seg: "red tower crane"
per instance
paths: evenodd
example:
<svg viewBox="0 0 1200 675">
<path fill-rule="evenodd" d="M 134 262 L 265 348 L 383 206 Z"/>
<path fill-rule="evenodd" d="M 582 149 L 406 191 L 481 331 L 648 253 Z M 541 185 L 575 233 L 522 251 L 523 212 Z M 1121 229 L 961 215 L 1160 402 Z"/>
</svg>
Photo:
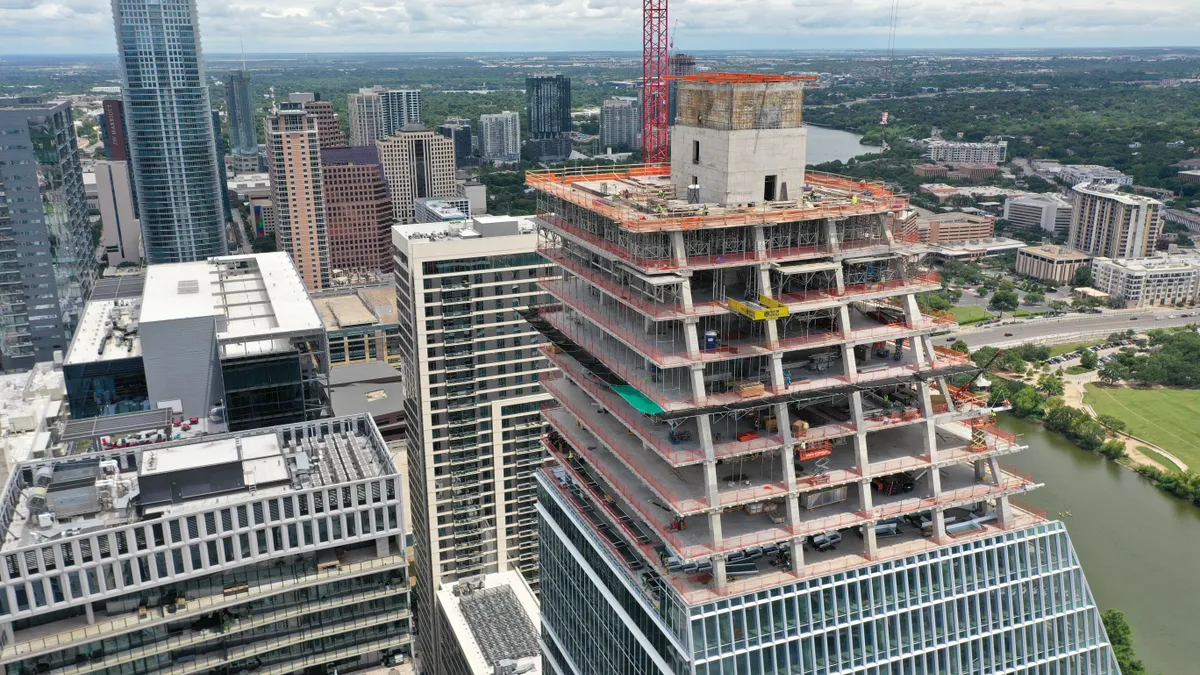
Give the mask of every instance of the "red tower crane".
<svg viewBox="0 0 1200 675">
<path fill-rule="evenodd" d="M 643 118 L 642 133 L 643 161 L 648 164 L 659 164 L 668 162 L 668 95 L 667 82 L 669 62 L 668 11 L 668 0 L 644 0 L 643 45 Z"/>
</svg>

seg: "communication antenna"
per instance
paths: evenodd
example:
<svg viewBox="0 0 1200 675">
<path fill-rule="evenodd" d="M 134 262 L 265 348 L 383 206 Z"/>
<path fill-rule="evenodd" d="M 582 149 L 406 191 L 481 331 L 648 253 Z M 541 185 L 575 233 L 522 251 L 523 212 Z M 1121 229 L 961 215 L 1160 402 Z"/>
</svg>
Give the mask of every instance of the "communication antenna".
<svg viewBox="0 0 1200 675">
<path fill-rule="evenodd" d="M 887 51 L 887 70 L 886 74 L 887 86 L 887 98 L 891 98 L 895 96 L 893 75 L 895 43 L 897 30 L 900 0 L 892 0 Z M 884 111 L 881 117 L 880 125 L 887 125 L 889 116 L 888 112 Z"/>
<path fill-rule="evenodd" d="M 246 64 L 244 48 L 244 41 L 241 35 L 239 35 L 239 41 L 241 49 L 242 70 L 246 72 Z"/>
</svg>

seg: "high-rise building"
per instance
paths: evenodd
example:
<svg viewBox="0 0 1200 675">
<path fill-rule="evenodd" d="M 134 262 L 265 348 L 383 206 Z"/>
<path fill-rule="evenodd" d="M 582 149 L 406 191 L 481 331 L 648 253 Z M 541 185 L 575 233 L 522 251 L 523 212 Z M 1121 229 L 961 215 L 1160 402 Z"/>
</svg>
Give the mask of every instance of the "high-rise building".
<svg viewBox="0 0 1200 675">
<path fill-rule="evenodd" d="M 28 367 L 37 361 L 29 325 L 29 314 L 21 265 L 15 256 L 0 256 L 0 370 L 5 370 Z M 0 180 L 0 242 L 11 242 L 15 240 L 3 177 Z"/>
<path fill-rule="evenodd" d="M 321 152 L 316 118 L 301 109 L 274 110 L 266 121 L 267 143 L 273 200 L 276 219 L 276 237 L 281 249 L 290 255 L 307 289 L 312 293 L 330 286 L 330 255 L 322 176 Z"/>
<path fill-rule="evenodd" d="M 516 112 L 504 111 L 500 113 L 481 115 L 479 121 L 480 131 L 479 135 L 482 160 L 496 162 L 516 162 L 520 160 L 521 152 L 520 117 Z"/>
<path fill-rule="evenodd" d="M 95 164 L 95 173 L 97 182 L 99 209 L 101 217 L 101 244 L 104 248 L 108 266 L 116 267 L 124 263 L 140 263 L 142 259 L 141 248 L 141 228 L 134 209 L 134 200 L 128 163 L 123 161 L 100 161 Z"/>
<path fill-rule="evenodd" d="M 6 192 L 8 235 L 2 259 L 15 264 L 6 267 L 0 280 L 3 295 L 13 299 L 20 287 L 22 300 L 0 307 L 0 327 L 3 331 L 4 368 L 27 368 L 37 361 L 53 361 L 54 350 L 65 350 L 77 323 L 86 298 L 97 275 L 95 256 L 97 240 L 88 220 L 88 210 L 70 104 L 62 101 L 44 103 L 31 98 L 0 98 L 0 102 L 0 191 Z"/>
<path fill-rule="evenodd" d="M 383 88 L 377 85 L 371 88 L 361 88 L 358 93 L 348 95 L 348 110 L 351 134 L 350 145 L 356 147 L 373 145 L 385 137 L 382 131 L 382 118 L 380 94 Z"/>
<path fill-rule="evenodd" d="M 370 416 L 364 414 L 243 432 L 124 447 L 85 444 L 100 449 L 21 460 L 8 479 L 1 513 L 9 565 L 0 583 L 4 596 L 30 599 L 5 605 L 1 626 L 7 651 L 2 659 L 13 671 L 126 669 L 141 673 L 196 672 L 255 669 L 279 673 L 299 673 L 314 669 L 384 667 L 411 654 L 412 618 L 405 546 L 404 485 L 386 444 Z"/>
<path fill-rule="evenodd" d="M 536 254 L 537 236 L 528 218 L 485 216 L 468 221 L 399 225 L 392 229 L 396 260 L 397 306 L 401 329 L 406 400 L 407 444 L 416 562 L 420 650 L 427 663 L 437 663 L 439 636 L 435 595 L 444 584 L 467 577 L 515 569 L 536 584 L 537 552 L 533 470 L 544 460 L 539 411 L 547 397 L 540 384 L 550 369 L 536 347 L 539 337 L 517 312 L 546 301 L 535 282 L 550 271 L 548 263 Z"/>
<path fill-rule="evenodd" d="M 334 109 L 332 102 L 321 100 L 320 95 L 316 93 L 301 92 L 289 94 L 289 102 L 298 105 L 316 119 L 320 145 L 321 148 L 339 148 L 348 146 L 346 137 L 340 126 L 338 116 Z"/>
<path fill-rule="evenodd" d="M 259 148 L 255 117 L 255 107 L 250 88 L 251 75 L 247 70 L 232 70 L 228 75 L 225 82 L 227 115 L 229 126 L 231 151 L 235 154 L 243 156 L 256 156 Z"/>
<path fill-rule="evenodd" d="M 227 253 L 226 224 L 223 216 L 218 171 L 220 158 L 217 154 L 207 82 L 203 64 L 195 0 L 113 0 L 124 105 L 146 256 L 150 263 L 199 260 Z M 171 67 L 145 67 L 149 63 L 171 63 Z"/>
<path fill-rule="evenodd" d="M 640 112 L 636 105 L 636 101 L 625 99 L 608 99 L 602 104 L 600 119 L 600 144 L 602 149 L 609 148 L 627 150 L 632 150 L 638 146 L 638 139 L 641 126 Z"/>
<path fill-rule="evenodd" d="M 330 266 L 335 276 L 353 274 L 388 275 L 392 272 L 391 229 L 394 219 L 390 194 L 376 146 L 367 147 L 323 148 L 321 152 L 322 176 L 327 230 L 330 243 L 329 252 Z"/>
<path fill-rule="evenodd" d="M 457 184 L 455 179 L 454 146 L 451 140 L 417 125 L 410 126 L 376 143 L 391 195 L 395 224 L 412 224 L 414 217 L 413 203 L 415 199 L 423 197 L 448 197 L 456 194 Z"/>
<path fill-rule="evenodd" d="M 127 134 L 122 101 L 113 99 L 107 99 L 102 102 L 102 110 L 100 122 L 102 141 L 105 147 L 105 158 L 110 161 L 128 161 L 129 156 Z"/>
<path fill-rule="evenodd" d="M 379 99 L 379 112 L 381 116 L 380 129 L 383 138 L 394 135 L 410 124 L 422 124 L 421 111 L 420 92 L 416 90 L 383 90 L 378 93 Z"/>
<path fill-rule="evenodd" d="M 472 135 L 472 125 L 470 120 L 462 118 L 448 118 L 437 129 L 438 133 L 454 142 L 456 166 L 461 167 L 468 166 L 474 163 Z"/>
<path fill-rule="evenodd" d="M 1138 258 L 1150 256 L 1155 249 L 1162 229 L 1162 203 L 1152 198 L 1118 192 L 1115 184 L 1099 185 L 1081 184 L 1072 187 L 1072 219 L 1067 244 L 1073 248 L 1097 257 L 1116 258 Z"/>
<path fill-rule="evenodd" d="M 529 125 L 529 135 L 533 152 L 538 158 L 546 160 L 561 160 L 569 156 L 572 150 L 571 87 L 570 79 L 561 75 L 527 77 L 526 82 L 526 101 Z"/>
<path fill-rule="evenodd" d="M 1039 484 L 998 460 L 1022 449 L 1014 436 L 998 430 L 986 396 L 946 383 L 946 377 L 979 371 L 965 356 L 934 344 L 929 334 L 954 326 L 953 318 L 923 314 L 915 295 L 939 284 L 912 266 L 924 250 L 893 218 L 905 201 L 879 182 L 849 191 L 839 177 L 809 172 L 792 186 L 810 185 L 814 204 L 776 203 L 784 176 L 800 176 L 806 161 L 797 134 L 801 90 L 784 76 L 701 76 L 679 82 L 680 108 L 670 168 L 649 166 L 617 176 L 602 167 L 573 176 L 528 172 L 539 201 L 540 252 L 562 267 L 562 277 L 538 284 L 557 301 L 524 313 L 551 343 L 541 351 L 565 376 L 541 382 L 560 407 L 544 409 L 551 430 L 544 439 L 560 466 L 538 473 L 543 667 L 554 673 L 950 673 L 1118 673 L 1100 617 L 1064 526 L 1014 500 Z M 723 197 L 710 202 L 704 181 L 691 178 L 693 159 Z M 624 200 L 596 201 L 597 180 Z"/>
</svg>

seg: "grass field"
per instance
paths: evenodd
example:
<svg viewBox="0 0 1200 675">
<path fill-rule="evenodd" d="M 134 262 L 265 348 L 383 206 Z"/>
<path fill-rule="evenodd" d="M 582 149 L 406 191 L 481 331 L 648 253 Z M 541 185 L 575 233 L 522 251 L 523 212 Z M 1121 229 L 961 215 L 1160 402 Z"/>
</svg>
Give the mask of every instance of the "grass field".
<svg viewBox="0 0 1200 675">
<path fill-rule="evenodd" d="M 1108 414 L 1125 422 L 1127 432 L 1161 447 L 1178 457 L 1191 468 L 1200 470 L 1200 390 L 1108 388 L 1097 384 L 1087 384 L 1085 402 L 1099 414 Z"/>
<path fill-rule="evenodd" d="M 1148 457 L 1155 461 L 1168 470 L 1177 470 L 1177 466 L 1172 461 L 1168 459 L 1160 453 L 1152 449 L 1145 446 L 1137 446 L 1137 450 L 1141 452 Z"/>
<path fill-rule="evenodd" d="M 990 319 L 994 316 L 984 307 L 972 305 L 967 306 L 958 306 L 951 308 L 951 311 L 960 325 L 964 325 Z"/>
<path fill-rule="evenodd" d="M 1065 369 L 1065 373 L 1069 375 L 1080 375 L 1088 372 L 1093 369 L 1087 368 L 1081 365 L 1074 365 Z"/>
</svg>

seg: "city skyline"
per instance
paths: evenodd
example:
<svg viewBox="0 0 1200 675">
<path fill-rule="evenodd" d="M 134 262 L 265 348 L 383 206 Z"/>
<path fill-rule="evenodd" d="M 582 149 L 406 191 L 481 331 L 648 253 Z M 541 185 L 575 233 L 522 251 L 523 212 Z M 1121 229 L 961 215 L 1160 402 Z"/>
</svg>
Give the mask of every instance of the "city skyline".
<svg viewBox="0 0 1200 675">
<path fill-rule="evenodd" d="M 350 46 L 362 51 L 393 51 L 398 34 L 412 51 L 460 51 L 464 41 L 481 50 L 503 50 L 512 45 L 511 36 L 518 31 L 524 36 L 522 48 L 531 51 L 636 49 L 641 5 L 633 1 L 568 0 L 551 6 L 460 0 L 450 7 L 428 0 L 393 6 L 365 4 L 349 8 L 337 7 L 325 0 L 296 0 L 285 7 L 264 3 L 245 3 L 234 7 L 204 0 L 197 4 L 208 35 L 203 48 L 214 53 L 237 53 L 245 36 L 251 36 L 251 52 L 339 52 Z M 1200 6 L 1161 0 L 1092 12 L 1084 0 L 1068 0 L 1052 4 L 1021 0 L 952 5 L 944 0 L 917 0 L 900 9 L 896 48 L 925 48 L 929 36 L 937 36 L 939 47 L 954 48 L 1122 46 L 1195 46 L 1198 38 L 1186 28 L 1200 21 Z M 742 49 L 804 48 L 883 49 L 888 46 L 890 3 L 885 0 L 856 0 L 849 14 L 845 3 L 825 2 L 784 3 L 777 0 L 756 0 L 718 6 L 678 3 L 672 9 L 680 49 Z M 6 54 L 110 54 L 112 24 L 105 5 L 64 0 L 3 0 L 0 4 L 0 34 L 6 37 Z M 568 27 L 586 19 L 591 29 L 581 36 Z M 538 19 L 551 12 L 562 19 L 556 26 Z M 769 13 L 774 18 L 768 24 L 754 20 Z M 945 10 L 954 8 L 954 22 L 946 21 Z M 792 26 L 804 27 L 799 38 Z"/>
</svg>

